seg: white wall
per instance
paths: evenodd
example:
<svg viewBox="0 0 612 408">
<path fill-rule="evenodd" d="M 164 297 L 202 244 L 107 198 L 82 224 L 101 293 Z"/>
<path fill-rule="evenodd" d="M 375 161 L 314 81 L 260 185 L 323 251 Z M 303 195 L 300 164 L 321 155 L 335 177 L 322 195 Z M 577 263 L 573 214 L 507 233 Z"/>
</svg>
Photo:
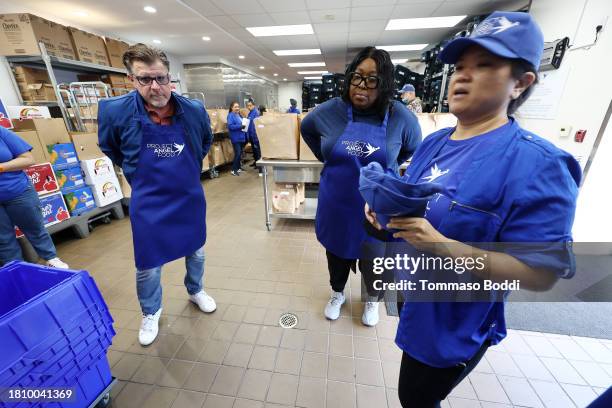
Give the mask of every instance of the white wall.
<svg viewBox="0 0 612 408">
<path fill-rule="evenodd" d="M 518 119 L 522 126 L 549 140 L 575 156 L 581 158 L 581 165 L 584 167 L 612 97 L 612 80 L 610 80 L 610 67 L 612 63 L 612 4 L 609 0 L 582 0 L 568 1 L 546 0 L 534 0 L 530 12 L 542 29 L 546 42 L 568 36 L 574 47 L 593 42 L 595 35 L 595 26 L 604 22 L 606 17 L 611 17 L 601 33 L 597 45 L 588 50 L 567 51 L 561 66 L 569 68 L 569 75 L 561 96 L 556 118 L 551 120 L 535 119 Z M 612 160 L 612 141 L 604 140 L 599 147 L 592 166 L 581 190 L 574 228 L 574 240 L 579 241 L 599 241 L 612 242 L 612 217 L 604 203 L 611 202 L 609 175 L 612 174 L 610 167 Z M 587 129 L 587 135 L 584 143 L 577 143 L 573 141 L 574 132 L 579 129 Z M 560 126 L 572 126 L 572 133 L 570 138 L 561 139 L 558 134 Z M 612 138 L 612 132 L 608 131 L 605 137 Z"/>
<path fill-rule="evenodd" d="M 298 104 L 297 105 L 298 109 L 302 109 L 302 82 L 296 82 L 280 82 L 278 86 L 278 102 L 280 111 L 283 112 L 287 110 L 290 106 L 289 100 L 292 98 L 297 100 Z"/>
</svg>

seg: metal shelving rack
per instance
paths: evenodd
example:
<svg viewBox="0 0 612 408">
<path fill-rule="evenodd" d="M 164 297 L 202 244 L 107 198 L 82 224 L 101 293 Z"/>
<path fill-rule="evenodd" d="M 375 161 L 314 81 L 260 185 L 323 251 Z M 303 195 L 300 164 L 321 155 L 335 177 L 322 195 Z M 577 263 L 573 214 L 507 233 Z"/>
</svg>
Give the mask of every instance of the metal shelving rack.
<svg viewBox="0 0 612 408">
<path fill-rule="evenodd" d="M 65 87 L 58 83 L 54 72 L 54 68 L 60 68 L 82 72 L 104 74 L 128 74 L 125 69 L 118 68 L 73 60 L 48 55 L 45 44 L 39 41 L 40 55 L 16 56 L 7 56 L 6 58 L 10 68 L 16 65 L 24 64 L 45 67 L 56 96 L 56 101 L 51 101 L 41 102 L 37 101 L 27 102 L 23 101 L 20 91 L 14 76 L 10 75 L 13 86 L 21 104 L 24 105 L 31 104 L 35 105 L 58 106 L 68 129 L 75 131 L 87 131 L 79 117 L 75 125 L 64 101 L 71 100 L 64 97 Z M 79 115 L 79 102 L 74 105 L 73 104 L 75 115 Z"/>
</svg>

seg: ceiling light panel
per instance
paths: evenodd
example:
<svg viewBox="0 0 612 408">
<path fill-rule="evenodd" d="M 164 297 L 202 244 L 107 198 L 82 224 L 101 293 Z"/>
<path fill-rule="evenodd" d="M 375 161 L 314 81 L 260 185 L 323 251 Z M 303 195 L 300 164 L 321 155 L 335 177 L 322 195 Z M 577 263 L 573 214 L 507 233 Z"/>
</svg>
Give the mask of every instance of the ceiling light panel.
<svg viewBox="0 0 612 408">
<path fill-rule="evenodd" d="M 305 62 L 303 63 L 288 63 L 288 66 L 291 67 L 295 68 L 300 67 L 322 67 L 326 66 L 325 62 Z"/>
<path fill-rule="evenodd" d="M 466 15 L 460 15 L 458 16 L 432 17 L 423 18 L 393 19 L 389 20 L 385 30 L 400 30 L 419 29 L 440 28 L 453 27 L 456 25 L 466 17 Z"/>
<path fill-rule="evenodd" d="M 271 26 L 255 27 L 248 27 L 246 28 L 252 35 L 256 37 L 275 36 L 281 36 L 302 35 L 313 34 L 314 32 L 311 24 L 303 24 L 301 25 Z"/>
<path fill-rule="evenodd" d="M 274 50 L 273 53 L 278 56 L 285 56 L 306 55 L 320 55 L 322 50 L 318 49 L 294 49 L 292 50 Z"/>
<path fill-rule="evenodd" d="M 309 77 L 304 77 L 305 80 L 320 80 L 323 78 L 320 76 L 307 76 Z"/>
<path fill-rule="evenodd" d="M 400 51 L 416 51 L 424 49 L 429 44 L 405 44 L 403 45 L 376 45 L 376 48 L 385 50 L 389 52 Z"/>
<path fill-rule="evenodd" d="M 320 74 L 324 74 L 329 73 L 326 71 L 298 71 L 297 73 L 300 75 Z"/>
</svg>

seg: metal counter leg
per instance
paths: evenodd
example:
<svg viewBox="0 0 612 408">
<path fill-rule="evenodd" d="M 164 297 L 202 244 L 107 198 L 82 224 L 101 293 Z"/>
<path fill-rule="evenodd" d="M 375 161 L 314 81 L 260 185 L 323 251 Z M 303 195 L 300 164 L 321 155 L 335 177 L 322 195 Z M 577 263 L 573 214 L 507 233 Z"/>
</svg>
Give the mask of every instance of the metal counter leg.
<svg viewBox="0 0 612 408">
<path fill-rule="evenodd" d="M 268 182 L 268 173 L 267 166 L 262 166 L 263 180 L 264 199 L 265 209 L 265 214 L 266 226 L 268 231 L 271 231 L 271 224 L 269 208 Z"/>
</svg>

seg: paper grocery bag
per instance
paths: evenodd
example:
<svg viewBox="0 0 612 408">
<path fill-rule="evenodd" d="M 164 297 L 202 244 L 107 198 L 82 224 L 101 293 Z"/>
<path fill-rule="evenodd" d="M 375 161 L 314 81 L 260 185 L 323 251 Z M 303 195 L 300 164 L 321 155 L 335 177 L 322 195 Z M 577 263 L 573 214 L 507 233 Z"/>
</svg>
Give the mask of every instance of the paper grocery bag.
<svg viewBox="0 0 612 408">
<path fill-rule="evenodd" d="M 297 114 L 267 114 L 255 119 L 255 127 L 258 139 L 259 139 L 262 157 L 268 159 L 289 159 L 293 160 L 298 159 L 299 147 L 299 131 L 298 127 Z"/>
<path fill-rule="evenodd" d="M 300 131 L 299 150 L 299 160 L 302 161 L 318 161 L 318 160 L 312 151 L 308 146 L 304 140 Z M 298 123 L 301 130 L 301 123 L 303 119 L 307 114 L 308 112 L 298 114 Z"/>
</svg>

